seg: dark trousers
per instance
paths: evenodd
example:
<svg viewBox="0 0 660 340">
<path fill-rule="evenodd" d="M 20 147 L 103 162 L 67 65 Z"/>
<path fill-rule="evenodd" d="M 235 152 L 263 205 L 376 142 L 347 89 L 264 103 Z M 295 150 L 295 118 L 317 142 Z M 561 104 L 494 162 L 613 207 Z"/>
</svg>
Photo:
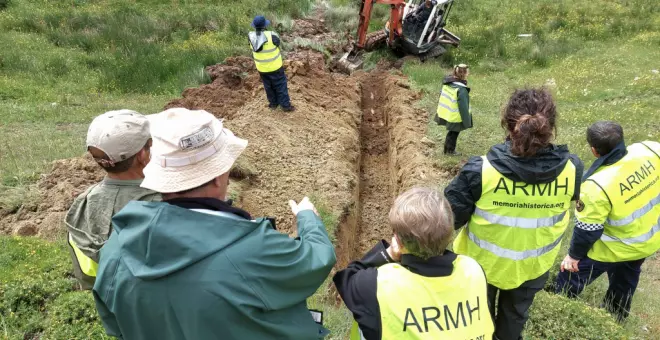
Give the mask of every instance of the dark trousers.
<svg viewBox="0 0 660 340">
<path fill-rule="evenodd" d="M 503 290 L 489 284 L 487 290 L 489 307 L 495 326 L 495 335 L 497 340 L 522 340 L 521 335 L 529 316 L 528 311 L 532 304 L 536 293 L 543 289 L 548 278 L 549 274 L 547 272 L 538 278 L 524 282 L 521 286 L 510 290 Z M 499 291 L 499 296 L 496 295 Z"/>
<path fill-rule="evenodd" d="M 269 104 L 272 107 L 280 106 L 283 108 L 289 108 L 291 105 L 287 85 L 287 78 L 283 68 L 281 68 L 277 71 L 266 73 L 260 73 Z"/>
<path fill-rule="evenodd" d="M 444 147 L 444 153 L 451 153 L 455 152 L 457 141 L 457 137 L 458 139 L 459 132 L 455 131 L 448 131 L 446 137 Z"/>
<path fill-rule="evenodd" d="M 585 258 L 578 263 L 578 272 L 574 273 L 566 271 L 559 273 L 556 281 L 555 292 L 558 293 L 566 292 L 569 297 L 574 298 L 578 296 L 584 288 L 604 273 L 607 273 L 609 281 L 609 286 L 601 306 L 606 308 L 609 312 L 615 315 L 618 321 L 623 321 L 629 314 L 633 295 L 638 285 L 641 272 L 641 267 L 645 259 L 614 263 L 607 263 Z"/>
</svg>

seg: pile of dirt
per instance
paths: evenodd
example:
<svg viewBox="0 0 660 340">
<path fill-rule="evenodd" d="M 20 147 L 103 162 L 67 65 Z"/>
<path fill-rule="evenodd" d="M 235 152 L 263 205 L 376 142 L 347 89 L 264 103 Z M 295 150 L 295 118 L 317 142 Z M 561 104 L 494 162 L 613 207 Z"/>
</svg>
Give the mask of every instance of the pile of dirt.
<svg viewBox="0 0 660 340">
<path fill-rule="evenodd" d="M 166 105 L 165 109 L 176 107 L 201 108 L 210 112 L 218 117 L 231 119 L 234 116 L 236 108 L 240 107 L 246 103 L 249 99 L 253 98 L 263 89 L 260 78 L 255 68 L 253 59 L 246 57 L 232 57 L 226 59 L 224 63 L 207 67 L 206 71 L 212 79 L 212 83 L 201 86 L 197 88 L 187 88 L 182 94 L 182 98 L 174 100 Z"/>
<path fill-rule="evenodd" d="M 12 234 L 24 236 L 36 235 L 48 239 L 53 239 L 60 235 L 64 229 L 63 224 L 66 213 L 73 200 L 89 186 L 102 180 L 104 173 L 90 157 L 82 157 L 55 161 L 50 172 L 42 176 L 36 185 L 39 192 L 39 196 L 37 201 L 26 202 L 15 211 L 10 212 L 0 219 L 0 233 Z"/>
<path fill-rule="evenodd" d="M 224 124 L 236 134 L 250 142 L 242 158 L 255 169 L 257 173 L 243 189 L 241 196 L 237 203 L 254 215 L 275 217 L 280 230 L 291 233 L 295 231 L 294 220 L 287 203 L 289 199 L 299 200 L 305 195 L 314 195 L 322 198 L 332 211 L 341 211 L 352 202 L 351 194 L 357 184 L 356 166 L 359 153 L 358 126 L 360 115 L 360 91 L 357 80 L 326 72 L 323 67 L 323 54 L 311 51 L 303 51 L 295 54 L 295 58 L 287 63 L 286 73 L 289 79 L 289 93 L 297 111 L 288 114 L 280 110 L 272 111 L 266 107 L 267 102 L 263 92 L 248 97 L 242 106 L 230 106 L 232 116 L 212 110 L 222 99 L 210 95 L 209 89 L 200 88 L 198 92 L 189 91 L 185 101 L 177 104 L 192 109 L 204 109 L 220 117 L 228 118 Z M 198 100 L 197 94 L 210 101 Z M 218 78 L 227 78 L 219 73 Z M 248 79 L 255 74 L 248 74 Z"/>
<path fill-rule="evenodd" d="M 422 94 L 411 90 L 408 80 L 401 72 L 397 71 L 383 79 L 387 100 L 384 109 L 388 116 L 388 123 L 390 142 L 390 165 L 392 197 L 414 186 L 428 186 L 435 187 L 444 174 L 435 169 L 431 157 L 434 151 L 435 143 L 426 136 L 428 121 L 428 114 L 423 110 L 415 107 L 417 101 L 421 99 Z"/>
</svg>

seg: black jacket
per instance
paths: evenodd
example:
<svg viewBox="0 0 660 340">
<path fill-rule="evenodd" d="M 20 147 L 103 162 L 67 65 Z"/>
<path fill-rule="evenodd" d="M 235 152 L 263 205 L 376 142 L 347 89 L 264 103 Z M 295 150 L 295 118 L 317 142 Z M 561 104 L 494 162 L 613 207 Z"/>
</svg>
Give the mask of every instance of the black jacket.
<svg viewBox="0 0 660 340">
<path fill-rule="evenodd" d="M 361 260 L 350 263 L 347 268 L 336 273 L 333 278 L 334 283 L 345 304 L 352 313 L 367 340 L 380 340 L 382 336 L 380 308 L 377 298 L 377 283 L 378 267 L 394 261 L 389 256 L 386 250 L 389 245 L 386 241 L 382 240 L 364 256 Z M 458 255 L 446 250 L 443 256 L 432 257 L 427 260 L 408 254 L 404 254 L 401 259 L 401 265 L 416 274 L 428 277 L 442 277 L 451 275 L 453 268 L 453 263 Z"/>
<path fill-rule="evenodd" d="M 572 200 L 575 201 L 579 199 L 581 178 L 584 168 L 582 161 L 574 154 L 570 154 L 566 145 L 553 145 L 541 150 L 533 157 L 520 157 L 513 155 L 510 151 L 510 142 L 494 145 L 486 156 L 495 169 L 504 176 L 514 181 L 524 182 L 530 184 L 542 184 L 552 182 L 563 170 L 568 161 L 572 162 L 576 168 L 575 191 Z M 455 218 L 455 228 L 458 229 L 467 223 L 474 212 L 476 203 L 480 199 L 482 192 L 482 169 L 483 161 L 481 157 L 471 157 L 459 173 L 445 189 L 444 193 L 451 205 Z"/>
<path fill-rule="evenodd" d="M 448 131 L 459 132 L 473 127 L 473 121 L 472 116 L 469 111 L 469 95 L 470 89 L 467 85 L 467 81 L 460 80 L 453 76 L 446 76 L 443 81 L 443 86 L 448 85 L 454 88 L 458 88 L 457 95 L 458 107 L 462 122 L 458 123 L 452 123 L 440 118 L 435 113 L 434 118 L 435 122 L 439 125 L 446 125 Z M 465 87 L 453 84 L 455 82 L 464 83 Z M 442 91 L 442 86 L 438 94 L 439 96 Z"/>
</svg>

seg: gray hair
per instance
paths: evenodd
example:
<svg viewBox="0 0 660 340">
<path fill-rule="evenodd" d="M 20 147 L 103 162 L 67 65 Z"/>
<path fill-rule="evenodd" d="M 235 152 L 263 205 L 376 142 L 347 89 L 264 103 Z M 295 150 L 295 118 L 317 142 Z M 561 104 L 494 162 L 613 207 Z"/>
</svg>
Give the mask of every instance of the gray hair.
<svg viewBox="0 0 660 340">
<path fill-rule="evenodd" d="M 605 155 L 612 151 L 616 146 L 618 144 L 623 141 L 624 135 L 621 125 L 612 121 L 598 121 L 590 126 L 587 130 L 587 140 L 590 146 L 596 149 L 599 155 Z"/>
<path fill-rule="evenodd" d="M 454 228 L 454 219 L 451 207 L 445 197 L 436 189 L 416 187 L 403 193 L 397 197 L 389 213 L 389 221 L 394 233 L 398 236 L 400 241 L 407 251 L 413 255 L 426 259 L 443 254 L 451 239 Z"/>
</svg>

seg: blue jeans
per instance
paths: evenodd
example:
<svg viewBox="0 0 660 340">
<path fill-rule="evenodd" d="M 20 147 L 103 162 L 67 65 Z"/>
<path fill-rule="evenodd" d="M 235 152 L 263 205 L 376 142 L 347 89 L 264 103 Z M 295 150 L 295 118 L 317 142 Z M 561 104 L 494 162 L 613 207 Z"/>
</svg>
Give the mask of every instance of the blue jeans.
<svg viewBox="0 0 660 340">
<path fill-rule="evenodd" d="M 286 75 L 283 68 L 278 69 L 280 70 L 268 73 L 260 73 L 269 104 L 272 107 L 280 106 L 283 108 L 288 108 L 291 106 L 288 92 Z"/>
<path fill-rule="evenodd" d="M 641 267 L 645 259 L 630 261 L 611 263 L 601 262 L 586 258 L 578 262 L 578 272 L 574 273 L 566 271 L 559 273 L 556 280 L 555 293 L 567 292 L 568 297 L 574 298 L 578 296 L 584 288 L 604 273 L 607 273 L 609 281 L 609 286 L 601 306 L 606 308 L 609 312 L 615 315 L 619 321 L 623 321 L 629 315 L 632 298 L 639 282 L 639 278 L 641 273 Z"/>
</svg>

